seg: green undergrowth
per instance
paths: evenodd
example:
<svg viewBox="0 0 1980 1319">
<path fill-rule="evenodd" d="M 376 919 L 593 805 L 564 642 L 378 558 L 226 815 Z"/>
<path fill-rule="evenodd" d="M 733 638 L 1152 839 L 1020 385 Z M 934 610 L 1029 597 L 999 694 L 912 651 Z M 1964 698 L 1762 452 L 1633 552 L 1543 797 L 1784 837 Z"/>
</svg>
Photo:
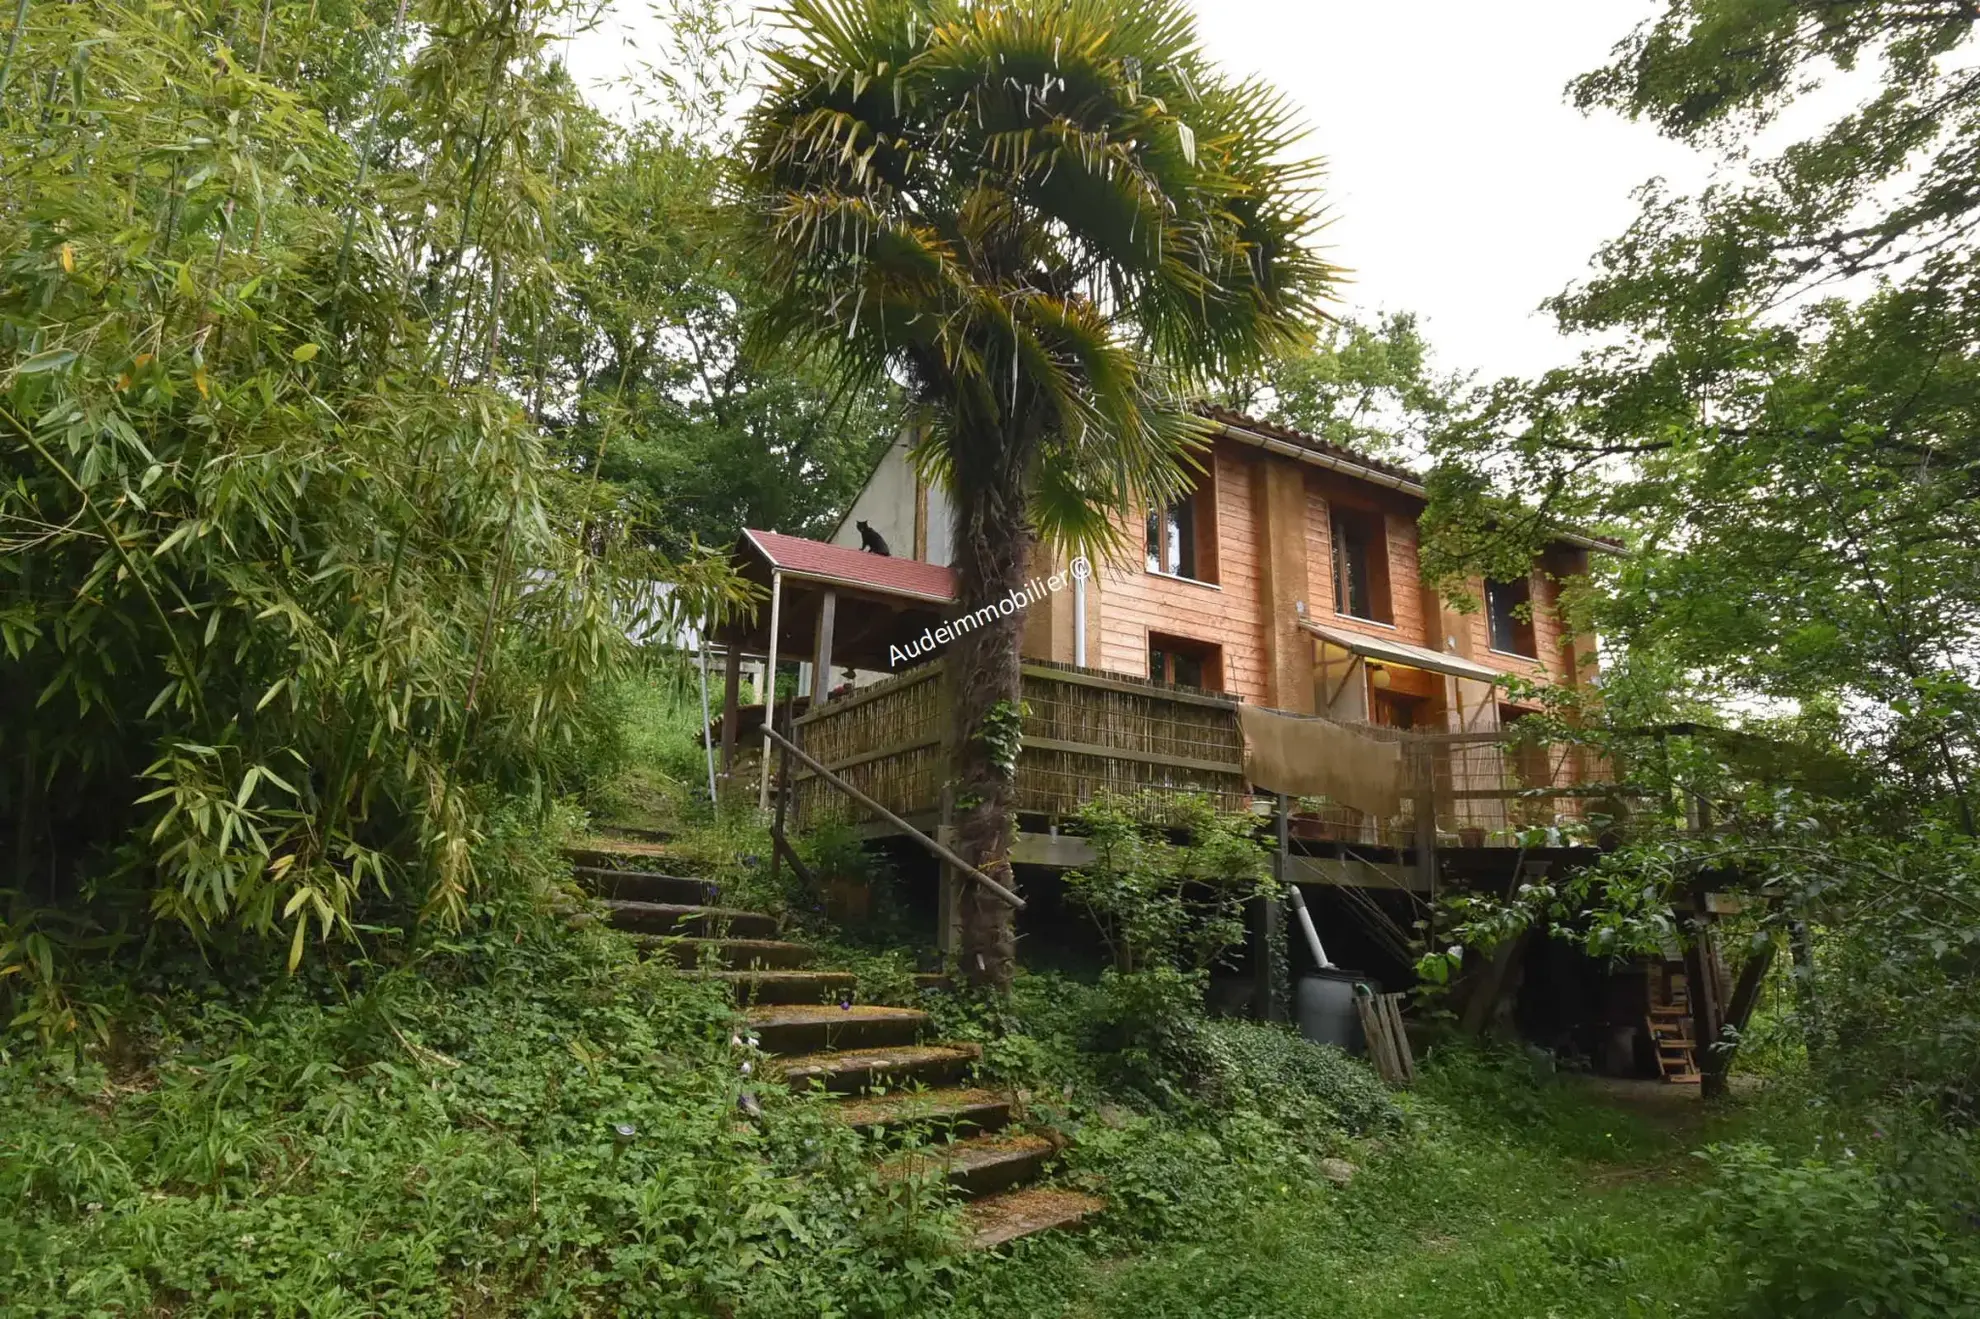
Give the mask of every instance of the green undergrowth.
<svg viewBox="0 0 1980 1319">
<path fill-rule="evenodd" d="M 929 1186 L 881 1183 L 860 1137 L 831 1120 L 821 1105 L 741 1076 L 731 1008 L 718 989 L 633 957 L 626 939 L 610 933 L 490 919 L 484 935 L 292 978 L 275 973 L 220 976 L 175 964 L 145 978 L 145 1005 L 112 1047 L 69 1059 L 18 1055 L 0 1067 L 1 1296 L 8 1316 L 117 1314 L 362 1315 L 918 1313 L 941 1304 L 953 1272 L 951 1212 Z M 745 1088 L 761 1096 L 763 1122 L 744 1121 L 737 1102 Z"/>
</svg>

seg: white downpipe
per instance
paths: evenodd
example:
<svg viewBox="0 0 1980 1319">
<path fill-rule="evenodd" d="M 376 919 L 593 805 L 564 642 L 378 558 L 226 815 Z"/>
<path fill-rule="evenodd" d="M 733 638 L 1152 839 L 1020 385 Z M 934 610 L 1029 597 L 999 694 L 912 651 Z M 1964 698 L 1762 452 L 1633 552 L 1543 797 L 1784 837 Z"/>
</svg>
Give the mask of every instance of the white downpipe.
<svg viewBox="0 0 1980 1319">
<path fill-rule="evenodd" d="M 760 777 L 759 809 L 768 812 L 770 796 L 771 744 L 770 733 L 774 712 L 781 604 L 782 573 L 773 569 L 772 582 L 769 642 L 763 687 L 763 718 L 762 761 Z"/>
<path fill-rule="evenodd" d="M 1319 969 L 1334 969 L 1334 965 L 1328 958 L 1297 884 L 1287 884 L 1289 895 L 1309 948 Z"/>
<path fill-rule="evenodd" d="M 1075 574 L 1073 583 L 1074 589 L 1075 631 L 1073 653 L 1073 661 L 1076 666 L 1083 667 L 1087 666 L 1087 578 Z"/>
<path fill-rule="evenodd" d="M 708 629 L 703 628 L 699 637 L 700 683 L 703 735 L 711 808 L 718 802 L 709 689 Z"/>
</svg>

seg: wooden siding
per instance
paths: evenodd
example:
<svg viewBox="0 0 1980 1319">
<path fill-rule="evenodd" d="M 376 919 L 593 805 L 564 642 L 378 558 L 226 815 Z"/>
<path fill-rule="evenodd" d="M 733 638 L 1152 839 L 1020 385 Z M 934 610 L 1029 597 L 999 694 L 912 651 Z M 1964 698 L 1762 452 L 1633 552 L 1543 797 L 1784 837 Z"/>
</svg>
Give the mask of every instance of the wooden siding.
<svg viewBox="0 0 1980 1319">
<path fill-rule="evenodd" d="M 1251 703 L 1295 705 L 1296 701 L 1274 692 L 1268 662 L 1260 483 L 1253 478 L 1261 463 L 1297 466 L 1304 484 L 1305 602 L 1313 621 L 1442 652 L 1453 637 L 1457 652 L 1498 671 L 1565 682 L 1577 681 L 1557 606 L 1559 586 L 1551 575 L 1586 570 L 1583 551 L 1556 551 L 1532 577 L 1537 660 L 1493 652 L 1482 609 L 1460 614 L 1425 589 L 1421 580 L 1417 521 L 1422 504 L 1413 497 L 1221 439 L 1210 454 L 1215 493 L 1215 584 L 1184 580 L 1144 571 L 1144 510 L 1135 510 L 1118 520 L 1129 551 L 1119 563 L 1099 565 L 1089 598 L 1088 663 L 1104 671 L 1148 676 L 1148 636 L 1151 631 L 1220 646 L 1225 690 Z M 1335 612 L 1331 516 L 1336 506 L 1379 517 L 1386 548 L 1389 623 Z M 1051 619 L 1028 620 L 1025 648 L 1029 656 L 1065 663 L 1072 661 L 1070 599 L 1055 603 Z M 1578 648 L 1592 653 L 1593 639 L 1582 637 Z M 1473 583 L 1473 593 L 1482 599 L 1482 583 Z"/>
<path fill-rule="evenodd" d="M 1263 627 L 1259 577 L 1259 550 L 1250 474 L 1254 454 L 1225 441 L 1212 450 L 1219 538 L 1217 561 L 1219 581 L 1214 585 L 1177 579 L 1145 571 L 1142 550 L 1146 514 L 1138 509 L 1121 523 L 1132 550 L 1126 562 L 1103 568 L 1098 653 L 1090 658 L 1103 670 L 1147 677 L 1148 633 L 1153 631 L 1212 644 L 1221 647 L 1225 690 L 1246 700 L 1261 703 L 1268 697 L 1263 666 Z M 1064 662 L 1070 654 L 1049 657 Z"/>
</svg>

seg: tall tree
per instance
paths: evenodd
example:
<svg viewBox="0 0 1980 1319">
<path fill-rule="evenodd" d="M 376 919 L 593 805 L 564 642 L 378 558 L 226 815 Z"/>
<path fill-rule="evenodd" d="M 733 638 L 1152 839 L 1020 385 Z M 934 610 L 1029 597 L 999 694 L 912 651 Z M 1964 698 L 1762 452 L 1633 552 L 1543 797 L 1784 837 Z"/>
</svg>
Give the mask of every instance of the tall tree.
<svg viewBox="0 0 1980 1319">
<path fill-rule="evenodd" d="M 603 555 L 576 533 L 613 499 L 558 461 L 527 410 L 574 273 L 557 254 L 563 185 L 594 161 L 602 126 L 548 55 L 560 13 L 552 5 L 384 2 L 324 6 L 42 6 L 8 31 L 0 77 L 0 471 L 0 889 L 0 988 L 33 1000 L 25 1018 L 51 1032 L 72 1028 L 46 950 L 80 923 L 99 935 L 153 916 L 203 935 L 280 933 L 293 957 L 388 903 L 454 922 L 502 868 L 479 848 L 497 805 L 548 804 L 588 732 L 587 686 L 625 652 L 631 581 L 666 565 Z M 696 579 L 718 599 L 727 580 L 713 568 Z"/>
<path fill-rule="evenodd" d="M 1324 326 L 1313 342 L 1270 359 L 1258 374 L 1228 383 L 1217 392 L 1220 401 L 1233 408 L 1312 435 L 1331 444 L 1392 461 L 1425 458 L 1432 437 L 1458 412 L 1470 381 L 1468 374 L 1439 372 L 1433 365 L 1430 346 L 1412 313 L 1382 313 L 1371 322 L 1346 317 Z"/>
<path fill-rule="evenodd" d="M 1283 101 L 1261 84 L 1227 82 L 1203 61 L 1181 0 L 1122 6 L 1103 0 L 791 0 L 780 13 L 788 39 L 768 55 L 774 77 L 747 122 L 738 191 L 758 220 L 756 247 L 773 295 L 754 329 L 759 353 L 792 345 L 829 354 L 851 380 L 898 374 L 933 418 L 916 458 L 951 490 L 958 508 L 954 553 L 965 611 L 993 604 L 1022 583 L 1035 538 L 1089 553 L 1117 545 L 1119 511 L 1176 492 L 1204 432 L 1174 392 L 1242 373 L 1301 336 L 1332 273 L 1313 248 L 1315 164 L 1290 154 L 1296 139 Z M 958 758 L 954 788 L 960 850 L 970 862 L 1008 884 L 1019 682 L 1015 616 L 967 633 L 950 648 Z M 977 982 L 1007 984 L 1015 954 L 1009 909 L 972 886 L 964 896 L 964 971 Z"/>
<path fill-rule="evenodd" d="M 1980 10 L 1954 1 L 1677 0 L 1617 46 L 1614 61 L 1572 85 L 1579 105 L 1616 109 L 1719 156 L 1718 180 L 1693 198 L 1646 184 L 1635 224 L 1598 254 L 1593 276 L 1550 302 L 1565 331 L 1596 334 L 1606 345 L 1535 382 L 1501 381 L 1483 412 L 1444 434 L 1432 541 L 1453 573 L 1479 555 L 1523 554 L 1557 516 L 1611 521 L 1628 531 L 1638 552 L 1618 566 L 1603 627 L 1624 674 L 1637 663 L 1706 694 L 1785 699 L 1846 716 L 1842 727 L 1927 802 L 1972 833 L 1976 760 L 1980 758 L 1980 348 L 1980 68 L 1971 57 Z M 1753 158 L 1751 140 L 1832 66 L 1861 67 L 1877 85 L 1860 107 L 1768 159 Z M 1526 491 L 1523 506 L 1493 500 L 1493 488 Z"/>
<path fill-rule="evenodd" d="M 553 348 L 546 419 L 561 446 L 581 468 L 598 462 L 602 476 L 643 507 L 641 518 L 666 549 L 679 552 L 691 541 L 727 546 L 746 525 L 812 535 L 827 532 L 852 499 L 901 424 L 901 390 L 885 378 L 845 386 L 803 353 L 750 357 L 740 352 L 744 323 L 763 283 L 740 242 L 735 212 L 720 204 L 726 146 L 719 128 L 700 135 L 644 123 L 614 137 L 585 178 L 571 181 L 567 238 L 573 258 L 569 310 Z"/>
</svg>

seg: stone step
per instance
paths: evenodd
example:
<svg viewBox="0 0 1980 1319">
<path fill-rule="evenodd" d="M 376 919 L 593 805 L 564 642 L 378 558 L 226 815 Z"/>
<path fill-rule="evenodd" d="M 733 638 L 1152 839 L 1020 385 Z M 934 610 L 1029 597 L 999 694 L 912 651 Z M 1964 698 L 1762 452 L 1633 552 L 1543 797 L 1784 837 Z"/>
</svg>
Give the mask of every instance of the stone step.
<svg viewBox="0 0 1980 1319">
<path fill-rule="evenodd" d="M 971 1198 L 992 1195 L 1033 1180 L 1058 1150 L 1052 1140 L 1033 1134 L 994 1133 L 920 1148 L 889 1161 L 881 1170 L 883 1178 L 938 1177 Z"/>
<path fill-rule="evenodd" d="M 601 897 L 612 899 L 692 905 L 708 904 L 718 899 L 720 885 L 710 879 L 662 873 L 581 865 L 573 867 L 573 874 L 586 890 Z"/>
<path fill-rule="evenodd" d="M 905 1085 L 940 1086 L 959 1081 L 981 1054 L 980 1046 L 972 1044 L 950 1045 L 912 1045 L 803 1054 L 781 1060 L 779 1070 L 791 1088 L 803 1090 L 818 1087 L 832 1093 L 855 1094 L 872 1088 L 898 1088 Z"/>
<path fill-rule="evenodd" d="M 917 1010 L 892 1007 L 787 1004 L 753 1006 L 744 1011 L 759 1039 L 762 1050 L 771 1054 L 788 1055 L 916 1042 L 928 1022 L 928 1014 Z"/>
<path fill-rule="evenodd" d="M 1029 1187 L 1004 1191 L 974 1200 L 964 1208 L 964 1224 L 971 1250 L 994 1248 L 1041 1231 L 1072 1226 L 1104 1210 L 1106 1202 L 1096 1197 L 1061 1188 Z"/>
<path fill-rule="evenodd" d="M 675 934 L 705 937 L 772 938 L 778 933 L 779 925 L 776 918 L 759 912 L 697 905 L 619 900 L 607 900 L 605 904 L 612 925 L 616 928 L 649 934 Z"/>
<path fill-rule="evenodd" d="M 677 837 L 672 829 L 614 823 L 594 822 L 592 828 L 597 836 L 614 840 L 629 840 L 651 843 L 666 843 Z"/>
<path fill-rule="evenodd" d="M 803 944 L 769 939 L 734 939 L 641 935 L 635 939 L 648 956 L 672 959 L 676 965 L 689 969 L 699 968 L 712 959 L 715 966 L 733 969 L 785 969 L 803 967 L 816 958 L 815 950 Z"/>
<path fill-rule="evenodd" d="M 816 970 L 720 970 L 692 973 L 729 984 L 738 1005 L 809 1005 L 828 1004 L 838 1006 L 841 996 L 852 994 L 858 978 L 851 972 Z"/>
<path fill-rule="evenodd" d="M 988 1132 L 1001 1128 L 1010 1120 L 1011 1096 L 979 1088 L 937 1088 L 847 1099 L 834 1106 L 835 1114 L 850 1126 L 877 1131 L 894 1131 L 905 1127 L 924 1126 L 940 1129 Z"/>
<path fill-rule="evenodd" d="M 673 843 L 589 837 L 564 847 L 564 856 L 575 865 L 612 869 L 654 868 L 656 863 L 662 863 L 669 873 L 703 874 L 715 868 L 715 864 L 705 858 L 682 854 Z"/>
</svg>

